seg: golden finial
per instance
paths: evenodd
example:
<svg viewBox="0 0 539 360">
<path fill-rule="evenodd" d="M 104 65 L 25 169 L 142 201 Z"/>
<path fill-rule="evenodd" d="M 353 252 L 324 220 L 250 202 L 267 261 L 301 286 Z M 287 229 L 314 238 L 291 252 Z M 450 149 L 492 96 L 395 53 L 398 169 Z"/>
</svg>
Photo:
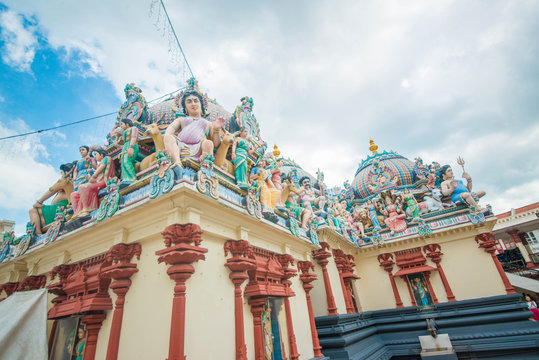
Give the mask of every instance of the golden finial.
<svg viewBox="0 0 539 360">
<path fill-rule="evenodd" d="M 372 155 L 375 155 L 377 153 L 378 145 L 374 143 L 373 139 L 371 137 L 370 139 L 370 143 L 369 150 L 372 151 Z"/>
<path fill-rule="evenodd" d="M 278 158 L 280 154 L 280 150 L 278 148 L 276 144 L 274 145 L 273 154 L 275 157 L 276 158 Z"/>
</svg>

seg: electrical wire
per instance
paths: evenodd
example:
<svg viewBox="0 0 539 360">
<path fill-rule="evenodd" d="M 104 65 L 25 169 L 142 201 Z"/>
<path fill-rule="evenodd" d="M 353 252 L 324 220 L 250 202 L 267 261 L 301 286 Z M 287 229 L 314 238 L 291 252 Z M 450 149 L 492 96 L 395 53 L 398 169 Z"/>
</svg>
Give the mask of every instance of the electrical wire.
<svg viewBox="0 0 539 360">
<path fill-rule="evenodd" d="M 184 52 L 181 46 L 173 26 L 170 19 L 168 15 L 168 13 L 163 2 L 163 0 L 160 0 L 160 2 L 164 11 L 173 34 L 176 40 L 178 46 L 184 58 L 186 64 L 192 77 L 194 78 L 194 75 L 188 62 Z"/>
<path fill-rule="evenodd" d="M 14 138 L 26 136 L 45 132 L 65 127 L 82 123 L 89 121 L 98 119 L 119 113 L 116 111 L 97 116 L 76 121 L 69 123 L 49 128 L 43 129 L 38 130 L 26 133 L 13 135 L 5 137 L 0 138 L 0 141 Z M 148 104 L 154 102 L 163 98 L 171 95 L 186 88 L 180 88 L 178 89 L 166 94 L 147 102 Z"/>
</svg>

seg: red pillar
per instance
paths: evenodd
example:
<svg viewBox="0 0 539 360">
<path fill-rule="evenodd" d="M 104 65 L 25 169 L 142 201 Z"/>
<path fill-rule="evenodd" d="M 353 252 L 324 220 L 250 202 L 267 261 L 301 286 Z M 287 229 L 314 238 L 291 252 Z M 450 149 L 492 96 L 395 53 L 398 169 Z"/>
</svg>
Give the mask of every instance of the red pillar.
<svg viewBox="0 0 539 360">
<path fill-rule="evenodd" d="M 394 264 L 393 259 L 393 255 L 390 253 L 382 253 L 377 258 L 380 264 L 380 266 L 384 268 L 388 273 L 390 281 L 393 291 L 396 303 L 396 308 L 402 308 L 403 304 L 401 299 L 393 277 L 392 270 Z"/>
<path fill-rule="evenodd" d="M 310 268 L 314 272 L 314 264 L 309 261 L 298 261 L 297 265 L 299 270 L 302 272 L 300 276 L 300 280 L 302 281 L 304 290 L 305 290 L 310 325 L 313 344 L 313 350 L 315 358 L 319 358 L 324 356 L 321 351 L 321 347 L 319 343 L 318 336 L 315 323 L 314 316 L 310 294 L 310 292 L 314 286 L 310 283 L 317 279 L 316 274 L 308 272 Z"/>
<path fill-rule="evenodd" d="M 345 302 L 346 309 L 348 314 L 356 312 L 355 311 L 352 301 L 351 295 L 345 283 L 343 276 L 347 263 L 346 255 L 344 253 L 341 249 L 333 249 L 332 251 L 338 271 L 344 298 Z"/>
<path fill-rule="evenodd" d="M 444 254 L 440 251 L 442 247 L 438 244 L 430 244 L 423 247 L 424 252 L 425 252 L 427 257 L 431 258 L 431 259 L 436 265 L 439 273 L 449 302 L 453 302 L 457 300 L 456 299 L 453 293 L 440 263 L 441 261 L 441 255 Z"/>
<path fill-rule="evenodd" d="M 253 315 L 254 336 L 255 350 L 255 360 L 264 360 L 264 351 L 263 336 L 262 321 L 261 317 L 266 303 L 266 297 L 260 297 L 258 298 L 251 298 L 248 302 L 251 307 L 251 311 Z"/>
<path fill-rule="evenodd" d="M 236 360 L 247 360 L 247 352 L 244 337 L 243 306 L 243 299 L 242 294 L 241 285 L 248 277 L 246 271 L 256 269 L 256 261 L 254 258 L 253 252 L 249 242 L 244 240 L 227 240 L 224 245 L 225 257 L 231 251 L 232 257 L 228 259 L 225 265 L 229 268 L 231 272 L 229 276 L 234 285 L 235 305 L 235 334 L 236 356 Z"/>
<path fill-rule="evenodd" d="M 407 277 L 406 275 L 402 275 L 401 277 L 407 285 L 407 286 L 409 293 L 412 305 L 413 306 L 417 306 L 414 295 Z"/>
<path fill-rule="evenodd" d="M 434 303 L 434 304 L 438 304 L 438 300 L 436 296 L 430 281 L 430 274 L 428 271 L 424 271 L 426 272 L 423 272 L 427 285 L 431 294 L 432 299 Z"/>
<path fill-rule="evenodd" d="M 85 326 L 87 333 L 86 341 L 83 360 L 95 360 L 96 347 L 98 338 L 99 331 L 106 316 L 105 314 L 90 314 L 82 317 L 81 321 Z"/>
<path fill-rule="evenodd" d="M 167 226 L 162 233 L 166 248 L 155 252 L 159 256 L 158 263 L 164 262 L 170 266 L 167 271 L 168 276 L 175 281 L 174 294 L 172 312 L 168 360 L 185 360 L 185 336 L 186 286 L 185 282 L 191 277 L 195 270 L 191 264 L 200 260 L 204 260 L 207 249 L 198 246 L 202 241 L 202 232 L 201 227 L 195 224 L 189 223 L 187 224 L 175 224 Z M 191 245 L 194 241 L 195 245 Z"/>
<path fill-rule="evenodd" d="M 328 308 L 328 315 L 338 315 L 337 309 L 331 287 L 329 276 L 327 270 L 327 265 L 329 262 L 328 258 L 332 255 L 327 251 L 331 247 L 325 242 L 320 242 L 321 249 L 317 250 L 312 250 L 313 258 L 317 260 L 318 264 L 322 267 L 324 282 L 326 293 Z"/>
<path fill-rule="evenodd" d="M 123 318 L 123 312 L 125 300 L 125 296 L 129 289 L 131 284 L 130 277 L 138 271 L 136 264 L 130 263 L 132 257 L 136 255 L 140 260 L 141 248 L 140 244 L 125 244 L 122 243 L 112 246 L 107 253 L 107 260 L 113 264 L 102 269 L 102 276 L 113 280 L 109 286 L 117 296 L 112 320 L 106 359 L 109 360 L 116 360 L 118 356 L 119 344 Z"/>
<path fill-rule="evenodd" d="M 515 292 L 507 277 L 503 268 L 495 254 L 497 241 L 495 237 L 492 233 L 483 233 L 476 236 L 475 240 L 479 245 L 479 247 L 484 249 L 484 251 L 490 254 L 493 260 L 501 278 L 506 290 L 507 294 L 514 294 Z"/>
<path fill-rule="evenodd" d="M 279 261 L 283 268 L 284 274 L 281 282 L 285 285 L 285 290 L 287 295 L 284 299 L 285 310 L 286 314 L 288 335 L 289 339 L 290 355 L 290 360 L 299 360 L 299 354 L 297 348 L 296 340 L 294 331 L 289 300 L 289 297 L 295 295 L 291 289 L 291 282 L 289 279 L 297 275 L 297 271 L 288 266 L 294 264 L 294 260 L 292 256 L 288 254 L 283 254 L 278 256 Z"/>
<path fill-rule="evenodd" d="M 518 236 L 519 232 L 518 230 L 511 230 L 506 233 L 509 234 L 511 238 L 515 244 L 515 245 L 521 241 L 519 234 Z"/>
</svg>

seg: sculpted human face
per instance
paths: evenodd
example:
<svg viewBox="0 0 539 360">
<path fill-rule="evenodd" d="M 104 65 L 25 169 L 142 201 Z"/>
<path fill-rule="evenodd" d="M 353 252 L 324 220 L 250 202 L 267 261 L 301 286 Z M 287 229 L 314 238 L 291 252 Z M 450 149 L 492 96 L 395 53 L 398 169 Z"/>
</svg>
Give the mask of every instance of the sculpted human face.
<svg viewBox="0 0 539 360">
<path fill-rule="evenodd" d="M 101 153 L 97 152 L 95 152 L 95 159 L 100 162 L 103 160 L 103 155 Z"/>
<path fill-rule="evenodd" d="M 307 187 L 307 189 L 311 187 L 311 183 L 309 179 L 305 179 L 302 184 L 306 189 Z"/>
<path fill-rule="evenodd" d="M 186 111 L 188 116 L 196 117 L 200 117 L 202 113 L 202 111 L 200 101 L 198 97 L 193 95 L 189 95 L 185 100 L 185 105 Z"/>
<path fill-rule="evenodd" d="M 449 167 L 446 171 L 444 175 L 444 179 L 449 180 L 449 179 L 453 179 L 454 175 L 452 170 L 453 169 Z"/>
<path fill-rule="evenodd" d="M 88 150 L 86 148 L 82 147 L 80 147 L 79 152 L 80 150 L 81 157 L 84 158 L 88 155 Z"/>
<path fill-rule="evenodd" d="M 245 129 L 241 132 L 240 136 L 244 139 L 247 137 L 248 133 L 247 129 Z"/>
</svg>

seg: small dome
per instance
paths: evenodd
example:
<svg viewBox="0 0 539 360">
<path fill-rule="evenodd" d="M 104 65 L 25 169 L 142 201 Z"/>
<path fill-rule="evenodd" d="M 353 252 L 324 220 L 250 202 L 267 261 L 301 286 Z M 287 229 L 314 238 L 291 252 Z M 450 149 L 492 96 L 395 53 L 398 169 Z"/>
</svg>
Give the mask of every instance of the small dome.
<svg viewBox="0 0 539 360">
<path fill-rule="evenodd" d="M 279 161 L 283 161 L 283 164 L 281 168 L 282 176 L 288 175 L 293 168 L 297 171 L 298 180 L 305 176 L 309 177 L 313 185 L 316 181 L 316 177 L 313 176 L 300 167 L 297 163 L 290 159 L 280 158 L 278 158 Z"/>
<path fill-rule="evenodd" d="M 362 161 L 354 177 L 352 187 L 359 198 L 364 199 L 383 191 L 399 187 L 413 184 L 414 175 L 414 163 L 402 156 L 392 151 L 377 152 L 377 147 L 371 139 L 371 144 L 370 149 L 374 153 Z"/>
</svg>

